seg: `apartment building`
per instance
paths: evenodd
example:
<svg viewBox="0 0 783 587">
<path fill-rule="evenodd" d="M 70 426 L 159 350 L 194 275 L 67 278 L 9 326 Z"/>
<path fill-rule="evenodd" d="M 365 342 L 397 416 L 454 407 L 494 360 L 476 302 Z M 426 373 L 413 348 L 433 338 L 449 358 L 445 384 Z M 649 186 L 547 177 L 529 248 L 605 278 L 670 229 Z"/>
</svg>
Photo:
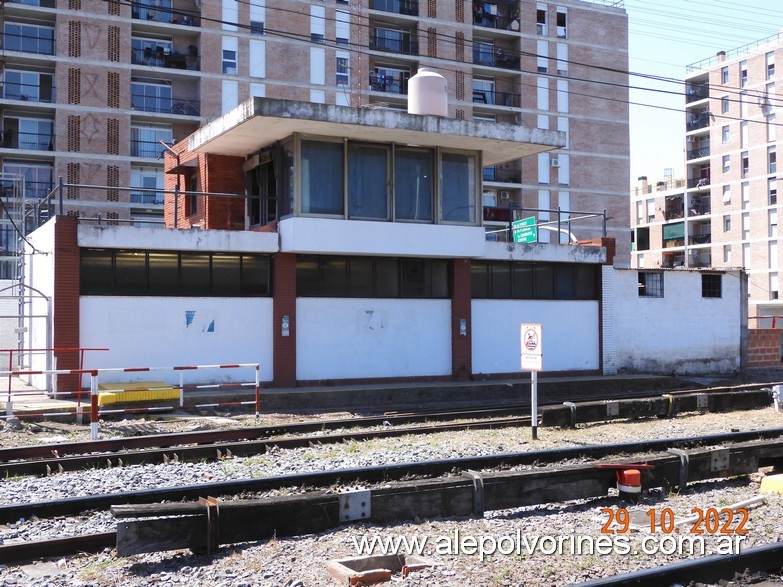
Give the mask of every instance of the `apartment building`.
<svg viewBox="0 0 783 587">
<path fill-rule="evenodd" d="M 783 84 L 775 62 L 783 58 L 783 37 L 775 35 L 688 66 L 684 90 L 685 106 L 684 145 L 686 176 L 683 182 L 665 184 L 660 191 L 643 180 L 631 194 L 631 216 L 635 234 L 634 265 L 641 268 L 672 267 L 743 267 L 749 274 L 749 313 L 752 327 L 765 325 L 755 317 L 779 314 L 780 240 L 778 236 L 777 170 L 776 153 L 779 143 L 777 113 L 780 103 L 775 86 Z"/>
<path fill-rule="evenodd" d="M 618 241 L 617 259 L 622 263 L 629 259 L 627 190 L 628 170 L 627 16 L 619 0 L 563 0 L 556 3 L 513 0 L 509 2 L 386 0 L 317 0 L 292 3 L 279 0 L 222 1 L 182 0 L 10 0 L 0 5 L 3 30 L 0 158 L 6 186 L 18 186 L 4 189 L 4 200 L 18 199 L 17 224 L 38 213 L 34 204 L 47 196 L 60 179 L 70 186 L 64 204 L 71 215 L 114 223 L 153 223 L 162 220 L 164 177 L 162 150 L 254 96 L 370 108 L 406 108 L 408 79 L 422 66 L 434 67 L 448 79 L 449 115 L 458 119 L 507 122 L 533 129 L 560 130 L 568 136 L 564 149 L 484 169 L 484 217 L 489 239 L 506 240 L 510 217 L 537 216 L 539 222 L 568 223 L 569 231 L 581 239 L 601 235 L 601 221 L 564 211 L 607 212 L 609 236 Z M 0 232 L 0 249 L 11 255 L 18 246 L 15 230 L 4 217 Z M 14 277 L 14 266 L 7 255 L 0 276 Z M 261 222 L 272 220 L 277 210 L 264 210 Z M 541 241 L 553 238 L 551 232 L 541 231 Z"/>
</svg>

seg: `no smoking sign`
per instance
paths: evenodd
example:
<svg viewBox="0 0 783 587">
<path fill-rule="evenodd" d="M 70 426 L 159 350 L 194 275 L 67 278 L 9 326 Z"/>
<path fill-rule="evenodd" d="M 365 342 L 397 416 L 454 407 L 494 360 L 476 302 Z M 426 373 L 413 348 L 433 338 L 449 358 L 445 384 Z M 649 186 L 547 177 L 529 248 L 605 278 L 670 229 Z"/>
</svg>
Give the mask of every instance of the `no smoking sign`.
<svg viewBox="0 0 783 587">
<path fill-rule="evenodd" d="M 541 324 L 521 324 L 520 330 L 521 369 L 531 371 L 542 371 L 542 328 Z"/>
</svg>

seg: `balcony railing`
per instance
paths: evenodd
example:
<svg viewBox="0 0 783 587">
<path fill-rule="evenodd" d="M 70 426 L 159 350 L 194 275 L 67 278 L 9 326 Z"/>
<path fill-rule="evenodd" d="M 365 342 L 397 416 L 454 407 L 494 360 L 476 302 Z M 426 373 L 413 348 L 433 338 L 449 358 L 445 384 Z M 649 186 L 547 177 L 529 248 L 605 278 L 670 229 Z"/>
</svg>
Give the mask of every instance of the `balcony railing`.
<svg viewBox="0 0 783 587">
<path fill-rule="evenodd" d="M 132 139 L 130 144 L 131 150 L 130 154 L 134 157 L 141 157 L 155 159 L 159 158 L 165 149 L 159 141 L 155 140 L 137 140 Z"/>
<path fill-rule="evenodd" d="M 706 188 L 710 186 L 710 177 L 704 177 L 702 178 L 694 178 L 688 179 L 687 186 L 689 188 Z"/>
<path fill-rule="evenodd" d="M 51 38 L 34 35 L 24 35 L 5 32 L 2 38 L 2 48 L 7 51 L 14 51 L 46 55 L 55 55 L 55 42 L 53 32 L 46 30 L 51 33 Z"/>
<path fill-rule="evenodd" d="M 157 97 L 153 97 L 143 94 L 131 94 L 132 109 L 141 111 L 188 116 L 200 116 L 200 103 L 195 100 L 178 100 L 170 98 Z"/>
<path fill-rule="evenodd" d="M 200 17 L 196 14 L 183 14 L 185 11 L 145 5 L 137 2 L 132 9 L 132 19 L 178 25 L 200 27 Z"/>
<path fill-rule="evenodd" d="M 412 16 L 418 16 L 419 12 L 418 4 L 418 0 L 370 0 L 370 9 L 398 14 Z"/>
<path fill-rule="evenodd" d="M 709 87 L 706 85 L 700 85 L 702 84 L 689 87 L 686 93 L 686 103 L 690 103 L 696 101 L 708 98 L 709 96 Z"/>
<path fill-rule="evenodd" d="M 385 35 L 381 35 L 374 33 L 370 36 L 369 47 L 371 50 L 382 51 L 408 55 L 418 55 L 418 44 L 416 40 L 411 38 L 410 34 L 406 33 L 400 38 L 391 38 Z"/>
<path fill-rule="evenodd" d="M 138 49 L 132 49 L 131 55 L 133 64 L 176 69 L 182 69 L 194 71 L 198 71 L 200 66 L 197 47 L 191 44 L 186 52 L 181 52 L 176 50 L 168 51 L 163 47 L 159 47 L 155 50 L 150 48 Z"/>
<path fill-rule="evenodd" d="M 706 233 L 708 234 L 692 235 L 688 236 L 688 241 L 689 245 L 711 244 L 711 233 Z"/>
<path fill-rule="evenodd" d="M 518 107 L 520 106 L 521 95 L 513 93 L 499 92 L 492 90 L 473 89 L 473 103 L 493 105 L 499 106 Z"/>
<path fill-rule="evenodd" d="M 473 63 L 478 65 L 508 69 L 520 70 L 520 57 L 506 54 L 502 49 L 495 49 L 493 53 L 479 49 L 474 49 L 473 54 Z"/>
<path fill-rule="evenodd" d="M 488 167 L 483 169 L 482 177 L 484 181 L 490 182 L 513 183 L 521 183 L 521 171 L 510 169 L 499 169 Z"/>
<path fill-rule="evenodd" d="M 666 248 L 684 247 L 684 238 L 677 238 L 673 239 L 663 240 L 663 247 Z"/>
<path fill-rule="evenodd" d="M 679 219 L 684 217 L 684 209 L 680 208 L 681 209 L 673 209 L 665 211 L 665 219 L 670 220 Z"/>
<path fill-rule="evenodd" d="M 690 131 L 704 128 L 708 126 L 710 122 L 710 118 L 709 113 L 704 113 L 689 119 L 686 125 L 688 131 Z"/>
<path fill-rule="evenodd" d="M 710 147 L 704 147 L 700 148 L 692 149 L 686 152 L 687 159 L 689 160 L 706 157 L 710 156 Z"/>
<path fill-rule="evenodd" d="M 51 151 L 54 147 L 54 136 L 50 133 L 35 133 L 23 132 L 17 133 L 11 130 L 0 131 L 0 136 L 2 139 L 2 147 L 6 148 L 45 151 Z"/>
<path fill-rule="evenodd" d="M 50 8 L 56 8 L 56 0 L 6 0 L 10 3 L 23 5 L 30 6 Z"/>
<path fill-rule="evenodd" d="M 54 87 L 50 85 L 32 84 L 28 84 L 6 80 L 0 86 L 0 98 L 41 103 L 51 103 L 55 101 L 55 94 Z"/>
<path fill-rule="evenodd" d="M 513 14 L 514 8 L 513 4 L 504 5 L 503 3 L 488 3 L 474 0 L 473 5 L 473 22 L 475 26 L 498 29 L 519 31 L 519 22 L 518 18 L 513 18 Z"/>
<path fill-rule="evenodd" d="M 369 80 L 371 90 L 381 92 L 405 95 L 408 93 L 408 83 L 409 75 L 402 74 L 398 76 L 386 75 L 381 75 L 371 72 Z"/>
<path fill-rule="evenodd" d="M 704 204 L 699 206 L 692 206 L 689 210 L 689 217 L 709 215 L 711 211 L 709 204 Z"/>
<path fill-rule="evenodd" d="M 164 202 L 164 194 L 144 190 L 146 191 L 132 192 L 130 194 L 130 203 L 162 205 Z"/>
</svg>

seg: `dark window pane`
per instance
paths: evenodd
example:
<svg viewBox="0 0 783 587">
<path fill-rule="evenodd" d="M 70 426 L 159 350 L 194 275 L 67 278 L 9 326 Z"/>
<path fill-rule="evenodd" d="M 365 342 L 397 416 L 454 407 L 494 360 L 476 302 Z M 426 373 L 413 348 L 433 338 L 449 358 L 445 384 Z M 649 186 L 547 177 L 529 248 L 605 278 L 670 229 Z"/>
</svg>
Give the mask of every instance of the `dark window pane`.
<svg viewBox="0 0 783 587">
<path fill-rule="evenodd" d="M 347 293 L 347 260 L 344 258 L 335 257 L 333 258 L 321 258 L 321 295 L 328 297 L 345 297 Z"/>
<path fill-rule="evenodd" d="M 579 299 L 597 299 L 596 282 L 596 268 L 593 266 L 577 266 L 576 291 L 576 297 Z"/>
<path fill-rule="evenodd" d="M 301 146 L 302 173 L 301 180 L 302 214 L 318 214 L 343 215 L 343 175 L 344 171 L 343 160 L 343 144 L 326 142 L 310 141 L 302 141 Z"/>
<path fill-rule="evenodd" d="M 397 149 L 395 153 L 395 219 L 400 220 L 407 220 L 432 221 L 433 165 L 433 153 L 429 151 L 417 150 Z"/>
<path fill-rule="evenodd" d="M 376 261 L 376 284 L 375 293 L 376 297 L 395 298 L 400 296 L 399 285 L 399 263 L 397 259 L 379 258 Z"/>
<path fill-rule="evenodd" d="M 426 284 L 425 265 L 424 261 L 404 259 L 401 261 L 402 267 L 402 297 L 424 297 L 426 294 Z"/>
<path fill-rule="evenodd" d="M 148 254 L 149 264 L 149 294 L 165 296 L 168 295 L 177 295 L 179 292 L 179 253 L 157 252 L 151 252 Z"/>
<path fill-rule="evenodd" d="M 237 296 L 241 294 L 241 273 L 240 260 L 238 255 L 213 255 L 212 260 L 212 296 Z"/>
<path fill-rule="evenodd" d="M 388 219 L 388 194 L 387 190 L 388 176 L 388 148 L 383 146 L 374 146 L 358 144 L 349 144 L 348 183 L 348 208 L 349 217 L 355 218 Z"/>
<path fill-rule="evenodd" d="M 208 254 L 186 253 L 181 253 L 181 290 L 183 295 L 188 296 L 207 296 L 211 295 L 210 269 L 210 257 Z"/>
<path fill-rule="evenodd" d="M 513 277 L 514 297 L 518 299 L 530 299 L 534 298 L 533 291 L 534 282 L 533 277 L 533 265 L 525 264 L 514 263 L 512 269 Z"/>
<path fill-rule="evenodd" d="M 471 289 L 473 298 L 481 299 L 489 297 L 489 288 L 488 265 L 486 262 L 477 261 L 473 261 L 471 265 Z"/>
<path fill-rule="evenodd" d="M 270 261 L 269 257 L 246 255 L 242 255 L 242 295 L 249 296 L 267 296 L 271 294 L 270 287 Z"/>
<path fill-rule="evenodd" d="M 549 265 L 535 265 L 535 297 L 538 299 L 554 299 L 554 274 L 553 267 Z"/>
<path fill-rule="evenodd" d="M 476 223 L 476 156 L 451 153 L 442 153 L 441 158 L 441 219 L 448 222 Z"/>
<path fill-rule="evenodd" d="M 373 297 L 373 262 L 372 258 L 366 258 L 359 257 L 350 259 L 349 268 L 349 297 Z"/>
<path fill-rule="evenodd" d="M 491 286 L 491 298 L 511 298 L 511 282 L 510 267 L 508 263 L 502 262 L 495 262 L 490 264 Z"/>
<path fill-rule="evenodd" d="M 297 287 L 297 296 L 309 297 L 320 295 L 319 264 L 318 257 L 302 255 L 297 257 L 296 273 Z"/>
<path fill-rule="evenodd" d="M 575 270 L 573 266 L 569 265 L 559 265 L 555 267 L 555 298 L 560 299 L 573 299 L 575 296 Z"/>
<path fill-rule="evenodd" d="M 118 251 L 115 256 L 116 280 L 117 291 L 125 295 L 132 294 L 147 294 L 146 252 L 134 252 Z"/>
<path fill-rule="evenodd" d="M 431 269 L 431 281 L 432 279 L 431 296 L 434 298 L 442 299 L 450 297 L 448 263 L 444 260 L 435 260 L 430 261 Z"/>
<path fill-rule="evenodd" d="M 80 287 L 82 295 L 107 295 L 114 294 L 114 275 L 112 265 L 112 252 L 105 250 L 95 250 L 81 249 Z"/>
</svg>

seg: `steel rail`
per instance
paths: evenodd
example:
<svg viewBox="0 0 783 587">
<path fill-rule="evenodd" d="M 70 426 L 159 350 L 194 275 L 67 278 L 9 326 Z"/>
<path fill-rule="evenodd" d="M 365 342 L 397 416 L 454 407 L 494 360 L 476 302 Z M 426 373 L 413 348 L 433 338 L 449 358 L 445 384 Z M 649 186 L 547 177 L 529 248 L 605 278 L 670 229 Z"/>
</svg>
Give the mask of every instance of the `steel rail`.
<svg viewBox="0 0 783 587">
<path fill-rule="evenodd" d="M 41 518 L 79 514 L 84 511 L 108 508 L 112 505 L 152 503 L 162 501 L 176 501 L 211 496 L 215 497 L 267 491 L 290 487 L 326 487 L 343 483 L 376 483 L 413 477 L 431 477 L 448 474 L 456 470 L 477 470 L 555 462 L 579 458 L 598 459 L 613 455 L 637 454 L 664 451 L 669 448 L 717 445 L 763 439 L 773 439 L 783 436 L 783 427 L 769 430 L 738 432 L 716 435 L 558 449 L 404 463 L 257 478 L 249 478 L 220 482 L 208 482 L 175 487 L 67 498 L 43 502 L 0 505 L 0 523 L 9 523 L 34 516 Z"/>
<path fill-rule="evenodd" d="M 622 587 L 626 586 L 647 587 L 657 587 L 676 584 L 686 585 L 693 581 L 700 584 L 717 582 L 723 579 L 729 580 L 734 579 L 733 573 L 749 570 L 753 572 L 764 572 L 783 568 L 783 541 L 751 548 L 734 555 L 714 555 L 620 575 L 579 583 L 579 587 Z"/>
</svg>

